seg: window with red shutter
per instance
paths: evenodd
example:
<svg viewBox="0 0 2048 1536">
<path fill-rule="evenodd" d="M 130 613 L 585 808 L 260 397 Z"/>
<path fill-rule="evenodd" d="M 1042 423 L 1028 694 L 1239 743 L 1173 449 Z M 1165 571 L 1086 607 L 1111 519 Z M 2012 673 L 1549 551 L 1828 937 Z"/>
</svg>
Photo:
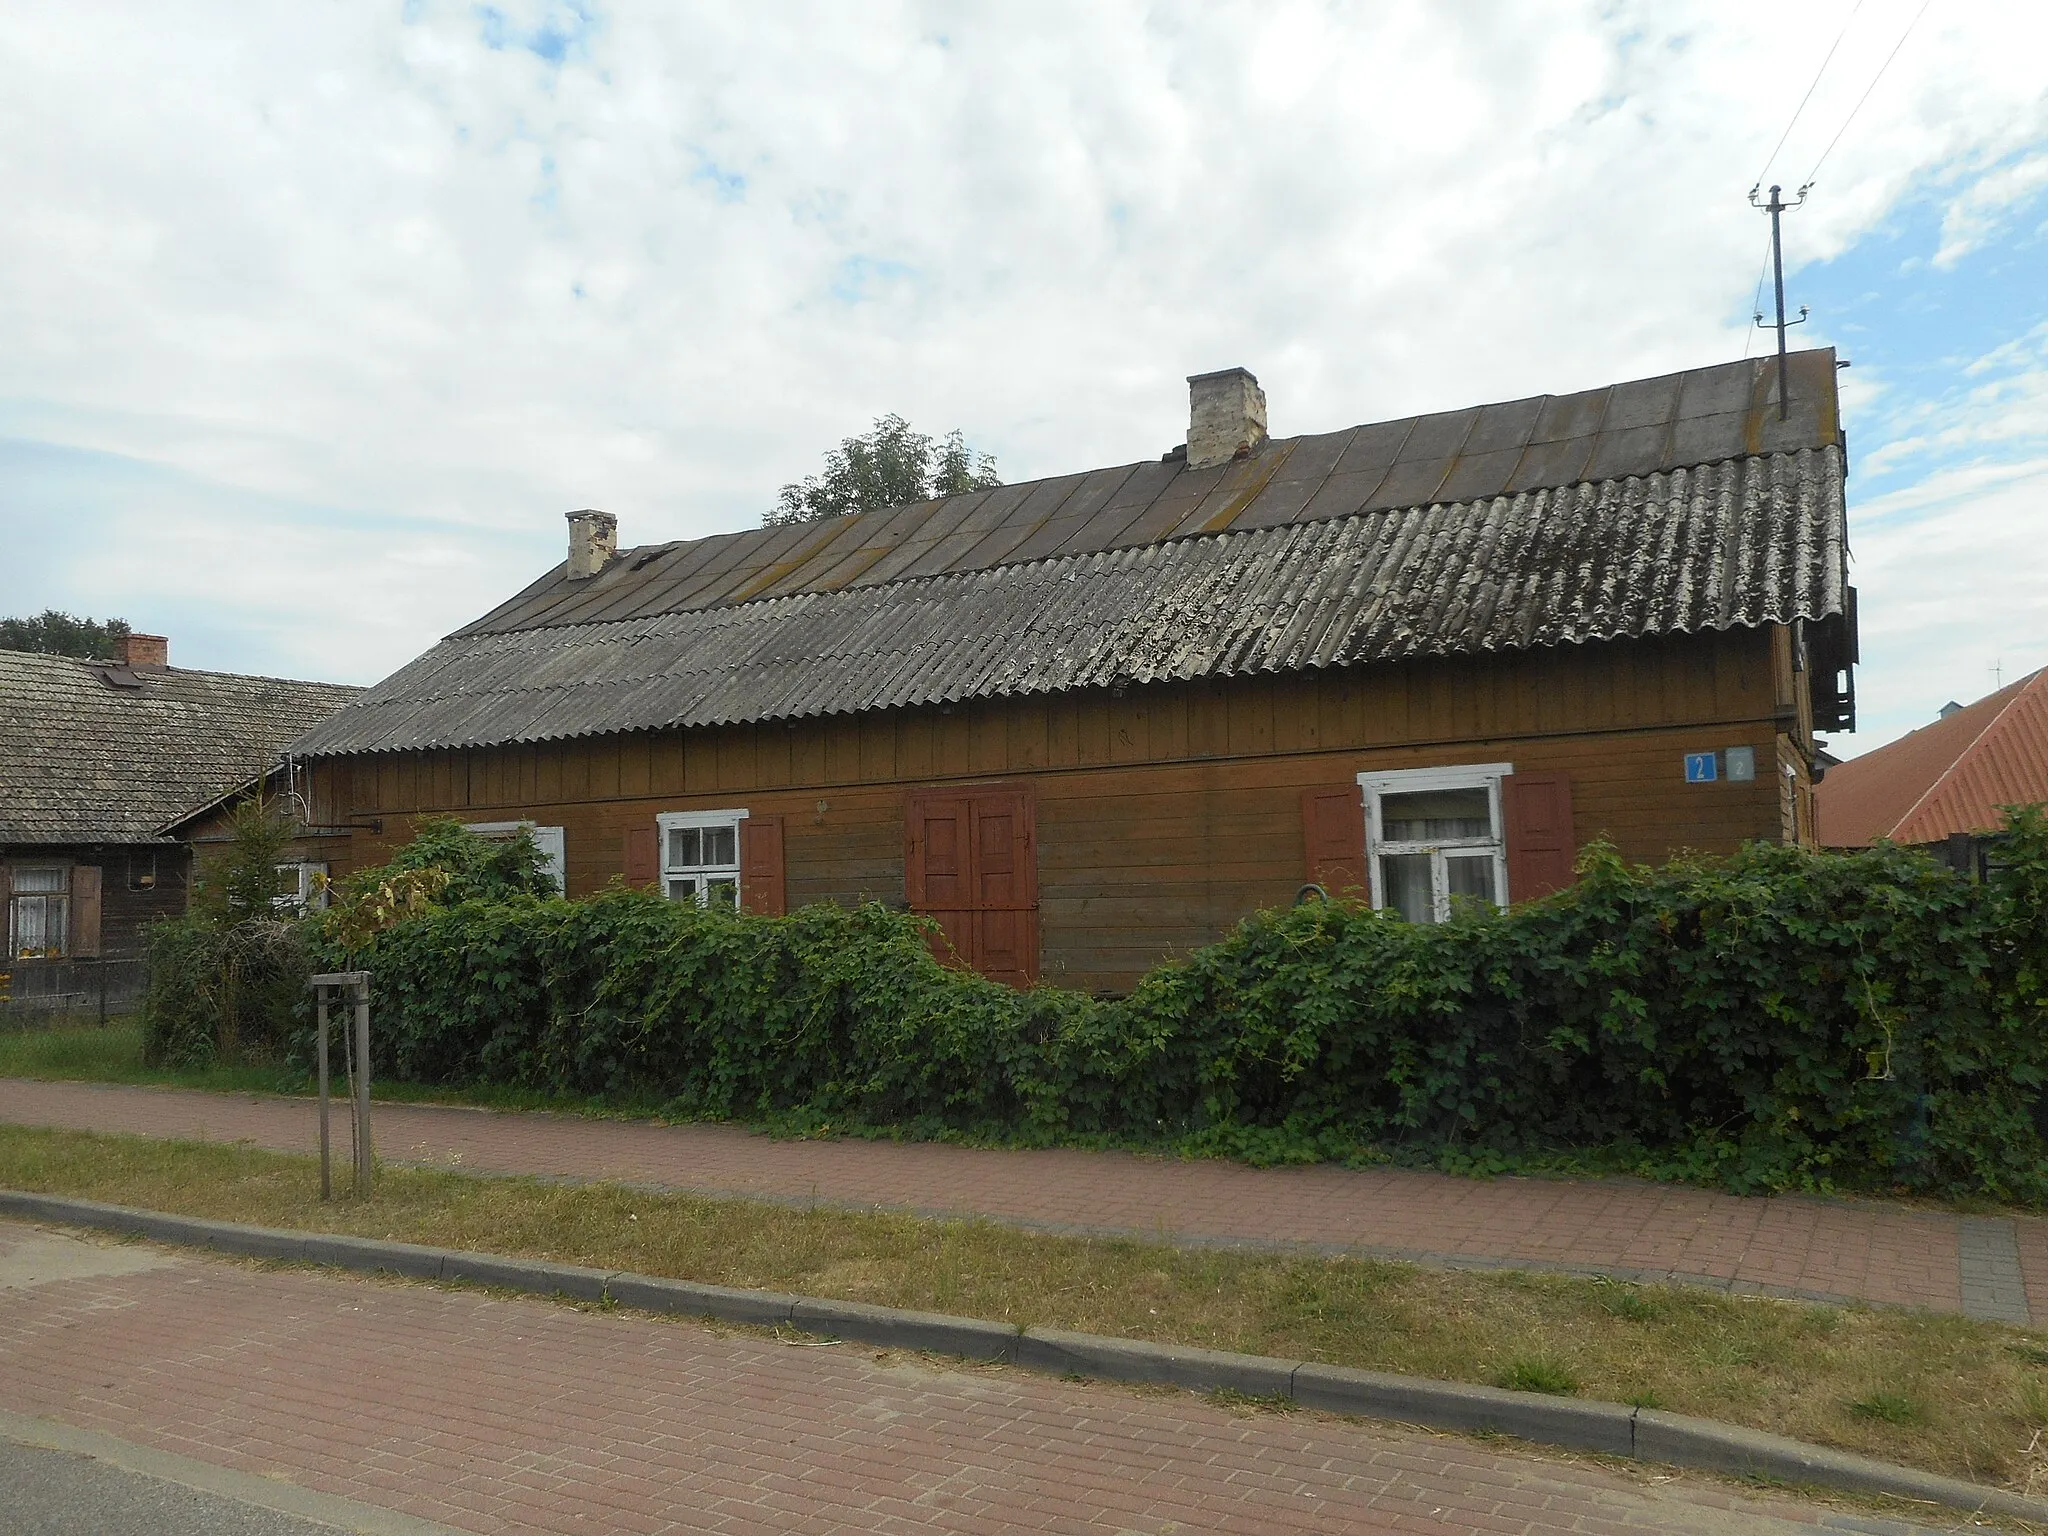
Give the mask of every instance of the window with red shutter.
<svg viewBox="0 0 2048 1536">
<path fill-rule="evenodd" d="M 749 817 L 740 823 L 741 910 L 761 915 L 782 916 L 786 910 L 784 860 L 783 819 L 778 816 Z"/>
<path fill-rule="evenodd" d="M 1512 900 L 1531 900 L 1569 886 L 1575 878 L 1576 846 L 1569 775 L 1561 773 L 1514 773 L 1500 780 L 1509 884 Z"/>
<path fill-rule="evenodd" d="M 1348 895 L 1360 898 L 1370 893 L 1365 861 L 1365 807 L 1358 784 L 1351 784 L 1306 789 L 1301 794 L 1306 859 L 1305 880 L 1320 886 L 1332 896 Z"/>
</svg>

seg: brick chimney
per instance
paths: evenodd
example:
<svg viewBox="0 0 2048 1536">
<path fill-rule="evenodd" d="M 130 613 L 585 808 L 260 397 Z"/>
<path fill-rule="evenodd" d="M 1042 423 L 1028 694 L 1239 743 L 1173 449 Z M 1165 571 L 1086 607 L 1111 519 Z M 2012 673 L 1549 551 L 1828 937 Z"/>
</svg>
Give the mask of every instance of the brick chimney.
<svg viewBox="0 0 2048 1536">
<path fill-rule="evenodd" d="M 617 517 L 602 511 L 587 509 L 565 513 L 569 526 L 569 535 L 566 576 L 571 581 L 585 580 L 597 576 L 617 553 Z"/>
<path fill-rule="evenodd" d="M 132 666 L 168 667 L 168 638 L 163 636 L 133 633 L 116 638 L 116 660 L 119 665 Z"/>
<path fill-rule="evenodd" d="M 1266 397 L 1254 375 L 1242 367 L 1188 377 L 1190 393 L 1190 424 L 1187 442 L 1187 468 L 1198 469 L 1222 464 L 1254 452 L 1268 438 Z"/>
</svg>

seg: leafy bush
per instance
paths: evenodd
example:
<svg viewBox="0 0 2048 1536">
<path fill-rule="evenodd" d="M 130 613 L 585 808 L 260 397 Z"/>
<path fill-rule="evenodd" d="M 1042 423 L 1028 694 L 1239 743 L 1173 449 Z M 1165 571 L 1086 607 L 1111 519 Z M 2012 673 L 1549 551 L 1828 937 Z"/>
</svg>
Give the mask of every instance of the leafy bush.
<svg viewBox="0 0 2048 1536">
<path fill-rule="evenodd" d="M 228 844 L 199 872 L 189 913 L 157 924 L 146 935 L 149 979 L 142 1006 L 145 1060 L 155 1066 L 189 1067 L 275 1058 L 292 1037 L 302 1006 L 309 959 L 301 923 L 276 905 L 281 893 L 278 869 L 292 837 L 292 827 L 273 803 L 257 795 L 230 813 Z"/>
<path fill-rule="evenodd" d="M 589 900 L 456 900 L 396 919 L 358 954 L 375 979 L 377 1070 L 431 1083 L 489 1083 L 671 1103 L 681 1112 L 906 1132 L 1166 1144 L 1272 1161 L 1388 1154 L 1483 1169 L 1580 1148 L 1647 1171 L 1750 1189 L 1886 1188 L 2048 1200 L 2036 1115 L 2048 1073 L 2048 827 L 2034 811 L 2015 816 L 1997 876 L 1975 885 L 1920 854 L 1888 847 L 1844 856 L 1765 846 L 1650 870 L 1591 849 L 1574 888 L 1507 914 L 1467 913 L 1445 926 L 1414 926 L 1349 902 L 1257 914 L 1221 942 L 1147 975 L 1129 998 L 1105 1002 L 1047 987 L 1022 994 L 935 962 L 922 920 L 878 908 L 814 907 L 777 919 L 708 911 L 617 888 Z"/>
</svg>

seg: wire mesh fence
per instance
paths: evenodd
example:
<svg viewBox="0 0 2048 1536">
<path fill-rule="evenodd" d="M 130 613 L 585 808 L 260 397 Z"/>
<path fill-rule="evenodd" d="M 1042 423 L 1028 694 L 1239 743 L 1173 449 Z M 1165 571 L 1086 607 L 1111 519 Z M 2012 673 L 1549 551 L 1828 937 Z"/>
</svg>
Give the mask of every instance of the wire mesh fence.
<svg viewBox="0 0 2048 1536">
<path fill-rule="evenodd" d="M 0 970 L 0 1030 L 69 1027 L 130 1014 L 138 1007 L 147 985 L 147 961 L 142 956 L 87 959 L 15 960 Z"/>
</svg>

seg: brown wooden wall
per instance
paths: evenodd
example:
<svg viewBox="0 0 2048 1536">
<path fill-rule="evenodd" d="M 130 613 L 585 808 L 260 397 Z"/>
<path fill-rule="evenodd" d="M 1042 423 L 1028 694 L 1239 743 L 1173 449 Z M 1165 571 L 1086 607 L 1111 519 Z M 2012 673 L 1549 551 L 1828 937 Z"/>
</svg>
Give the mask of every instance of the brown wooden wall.
<svg viewBox="0 0 2048 1536">
<path fill-rule="evenodd" d="M 1729 635 L 1612 643 L 1211 684 L 1166 685 L 804 722 L 597 738 L 529 746 L 343 759 L 312 765 L 310 788 L 318 821 L 363 829 L 320 850 L 340 871 L 384 860 L 422 812 L 563 826 L 570 895 L 589 894 L 623 872 L 625 831 L 664 810 L 735 808 L 785 817 L 787 901 L 904 901 L 904 801 L 909 788 L 937 783 L 1029 779 L 1035 790 L 1044 979 L 1085 988 L 1122 988 L 1165 955 L 1215 939 L 1249 911 L 1289 900 L 1306 876 L 1300 790 L 1350 782 L 1362 770 L 1510 761 L 1520 771 L 1570 774 L 1577 842 L 1608 838 L 1630 859 L 1661 860 L 1680 848 L 1727 852 L 1746 839 L 1810 838 L 1811 815 L 1793 832 L 1806 762 L 1789 644 L 1781 631 Z M 1756 749 L 1755 783 L 1685 784 L 1684 754 L 1744 745 Z M 1800 782 L 1779 773 L 1782 736 Z"/>
</svg>

